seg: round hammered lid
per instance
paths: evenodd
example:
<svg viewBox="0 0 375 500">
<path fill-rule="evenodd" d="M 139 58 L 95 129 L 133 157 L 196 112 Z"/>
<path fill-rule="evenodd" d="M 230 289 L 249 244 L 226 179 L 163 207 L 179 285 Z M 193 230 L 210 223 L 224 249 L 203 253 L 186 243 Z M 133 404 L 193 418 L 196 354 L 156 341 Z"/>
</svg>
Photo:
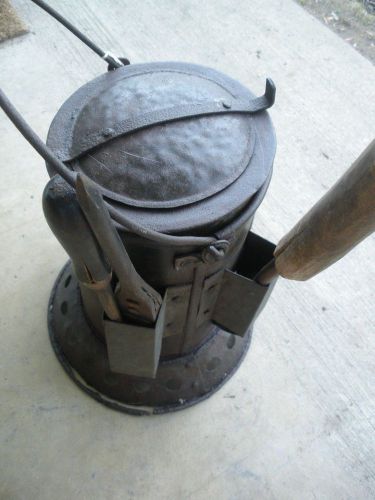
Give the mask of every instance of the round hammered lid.
<svg viewBox="0 0 375 500">
<path fill-rule="evenodd" d="M 47 142 L 59 157 L 76 171 L 82 172 L 97 183 L 105 197 L 143 223 L 165 231 L 184 231 L 230 217 L 247 203 L 269 178 L 275 147 L 273 129 L 266 112 L 253 114 L 242 112 L 254 98 L 253 94 L 237 82 L 213 70 L 198 66 L 179 63 L 155 63 L 127 66 L 103 75 L 83 86 L 62 106 L 51 125 Z"/>
</svg>

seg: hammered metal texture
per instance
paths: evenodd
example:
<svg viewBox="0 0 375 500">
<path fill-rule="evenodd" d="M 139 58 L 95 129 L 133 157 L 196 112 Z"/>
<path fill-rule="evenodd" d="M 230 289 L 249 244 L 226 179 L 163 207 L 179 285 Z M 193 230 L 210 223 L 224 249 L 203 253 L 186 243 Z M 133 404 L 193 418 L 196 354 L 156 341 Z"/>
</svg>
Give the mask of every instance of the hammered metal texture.
<svg viewBox="0 0 375 500">
<path fill-rule="evenodd" d="M 131 205 L 149 208 L 154 207 L 178 207 L 201 200 L 223 189 L 239 177 L 249 163 L 254 145 L 254 137 L 251 133 L 251 116 L 226 115 L 187 119 L 154 127 L 112 140 L 79 159 L 75 164 L 75 168 L 83 172 L 108 191 L 117 195 L 119 200 Z M 113 127 L 123 119 L 140 116 L 145 113 L 179 105 L 231 100 L 231 94 L 220 85 L 203 77 L 182 73 L 168 72 L 164 70 L 132 77 L 125 77 L 91 99 L 83 108 L 76 121 L 73 136 L 72 148 L 76 151 L 76 144 L 96 130 L 101 130 L 103 135 L 110 134 Z"/>
<path fill-rule="evenodd" d="M 249 218 L 264 196 L 271 174 L 276 144 L 273 128 L 267 111 L 251 115 L 225 115 L 205 117 L 150 127 L 127 136 L 111 140 L 73 163 L 70 167 L 84 170 L 101 184 L 101 189 L 107 200 L 132 221 L 158 231 L 174 234 L 208 234 L 232 220 L 245 206 L 250 208 Z M 234 102 L 252 100 L 255 95 L 239 83 L 225 75 L 209 68 L 183 63 L 166 62 L 130 65 L 102 75 L 77 90 L 62 106 L 52 122 L 47 139 L 48 145 L 61 160 L 71 157 L 73 136 L 82 128 L 81 134 L 90 133 L 90 127 L 97 128 L 99 122 L 104 134 L 108 134 L 113 114 L 122 119 L 151 111 L 159 106 L 163 108 L 191 101 L 223 99 Z M 49 175 L 55 175 L 54 169 L 47 164 Z M 111 104 L 105 102 L 109 94 Z M 97 107 L 102 113 L 96 114 Z M 101 108 L 101 98 L 105 105 Z M 152 87 L 155 82 L 155 94 Z"/>
</svg>

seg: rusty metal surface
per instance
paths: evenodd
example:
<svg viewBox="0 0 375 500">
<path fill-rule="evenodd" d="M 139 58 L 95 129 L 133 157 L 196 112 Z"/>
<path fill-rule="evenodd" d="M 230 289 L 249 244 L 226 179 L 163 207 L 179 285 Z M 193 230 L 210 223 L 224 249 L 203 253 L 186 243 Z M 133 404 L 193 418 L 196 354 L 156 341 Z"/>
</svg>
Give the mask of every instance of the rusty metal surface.
<svg viewBox="0 0 375 500">
<path fill-rule="evenodd" d="M 197 326 L 201 325 L 207 321 L 211 320 L 217 299 L 221 286 L 224 271 L 221 270 L 204 280 L 199 308 L 197 319 Z"/>
<path fill-rule="evenodd" d="M 162 360 L 155 379 L 143 378 L 114 373 L 110 370 L 105 344 L 94 334 L 86 320 L 82 307 L 77 281 L 70 262 L 62 270 L 53 289 L 48 310 L 48 325 L 52 345 L 59 360 L 70 377 L 86 392 L 100 402 L 114 409 L 137 415 L 149 415 L 182 409 L 206 398 L 218 389 L 234 372 L 247 350 L 250 342 L 250 331 L 242 338 L 236 337 L 220 330 L 216 327 L 212 327 L 212 335 L 203 345 L 188 355 L 169 360 Z"/>
<path fill-rule="evenodd" d="M 166 305 L 165 320 L 164 337 L 167 337 L 177 335 L 182 335 L 186 321 L 191 290 L 191 285 L 182 285 L 180 286 L 168 287 L 165 294 Z"/>
<path fill-rule="evenodd" d="M 101 194 L 94 183 L 82 174 L 78 174 L 76 186 L 77 199 L 103 251 L 116 274 L 118 281 L 116 288 L 116 296 L 123 313 L 136 319 L 152 323 L 156 320 L 162 300 L 160 294 L 144 281 L 134 267 L 122 242 L 118 232 L 114 226 Z"/>
<path fill-rule="evenodd" d="M 82 212 L 77 199 L 75 191 L 69 184 L 59 176 L 54 176 L 47 184 L 43 193 L 43 211 L 49 226 L 72 260 L 76 275 L 81 285 L 90 289 L 95 293 L 108 317 L 114 321 L 122 318 L 111 287 L 112 271 L 102 252 L 87 221 Z"/>
<path fill-rule="evenodd" d="M 220 291 L 217 296 L 211 318 L 214 324 L 233 334 L 241 336 L 245 335 L 248 329 L 252 327 L 257 317 L 264 307 L 271 293 L 276 281 L 275 279 L 267 286 L 257 283 L 254 278 L 267 262 L 272 261 L 275 245 L 254 233 L 249 232 L 244 243 L 242 251 L 234 270 L 225 269 L 222 280 L 220 284 Z"/>
<path fill-rule="evenodd" d="M 245 335 L 247 331 L 263 308 L 272 290 L 272 285 L 266 286 L 261 285 L 250 279 L 229 270 L 225 270 L 221 286 L 221 291 L 219 295 L 212 314 L 212 321 L 226 331 L 241 336 Z"/>
<path fill-rule="evenodd" d="M 265 95 L 258 99 L 240 84 L 217 72 L 203 67 L 180 63 L 155 63 L 121 68 L 100 77 L 79 89 L 62 107 L 52 123 L 48 138 L 48 145 L 79 174 L 76 184 L 78 199 L 102 252 L 113 270 L 111 284 L 122 318 L 110 322 L 95 291 L 80 287 L 69 266 L 62 272 L 52 295 L 49 322 L 52 342 L 60 360 L 71 376 L 90 392 L 100 393 L 99 399 L 114 399 L 117 405 L 144 406 L 157 412 L 172 407 L 182 407 L 207 396 L 231 374 L 248 347 L 251 318 L 244 313 L 233 320 L 233 302 L 241 300 L 227 270 L 235 269 L 255 211 L 263 198 L 271 177 L 275 140 L 272 125 L 264 109 L 274 100 L 274 86 L 268 81 Z M 164 298 L 160 314 L 134 314 L 130 307 L 145 310 L 140 294 L 146 293 L 147 289 Z M 106 209 L 120 211 L 123 226 L 113 225 Z M 241 319 L 241 331 L 232 324 Z M 165 245 L 166 233 L 174 234 Z M 216 313 L 220 301 L 222 317 Z M 198 236 L 208 239 L 204 246 Z M 52 166 L 47 164 L 51 176 L 54 172 Z M 153 238 L 148 237 L 149 228 L 153 230 Z M 218 328 L 215 321 L 231 333 Z M 103 196 L 110 205 L 104 207 Z M 231 332 L 244 336 L 237 339 Z M 189 235 L 186 241 L 178 238 Z"/>
<path fill-rule="evenodd" d="M 197 119 L 207 116 L 214 116 L 218 119 L 226 115 L 246 115 L 258 113 L 266 110 L 274 104 L 276 91 L 275 84 L 268 78 L 266 82 L 266 89 L 264 95 L 253 99 L 229 99 L 224 96 L 220 99 L 210 101 L 208 95 L 206 99 L 171 106 L 169 102 L 176 91 L 174 87 L 178 84 L 178 92 L 183 101 L 185 100 L 182 92 L 183 88 L 191 94 L 193 85 L 185 85 L 189 82 L 180 82 L 180 74 L 177 82 L 168 89 L 170 93 L 165 108 L 149 110 L 140 114 L 131 113 L 125 120 L 122 115 L 118 113 L 118 108 L 111 109 L 110 104 L 116 98 L 112 94 L 117 92 L 123 94 L 125 90 L 111 87 L 94 99 L 94 103 L 88 103 L 95 107 L 95 118 L 90 108 L 88 117 L 83 116 L 82 121 L 83 132 L 77 123 L 70 157 L 63 160 L 70 161 L 85 155 L 90 151 L 101 146 L 114 139 L 131 134 L 143 129 L 168 124 L 172 122 L 190 119 Z M 153 82 L 153 87 L 145 90 L 145 77 L 142 81 L 142 89 L 134 89 L 133 98 L 147 98 L 149 94 L 153 93 L 153 104 L 157 103 L 155 95 L 160 88 L 165 94 L 165 81 L 161 82 L 164 87 L 158 88 L 157 83 Z M 105 124 L 105 128 L 101 128 L 101 117 L 111 120 Z M 202 91 L 202 82 L 198 82 L 200 91 Z M 82 114 L 86 113 L 84 108 Z"/>
<path fill-rule="evenodd" d="M 162 208 L 183 206 L 206 198 L 220 191 L 236 180 L 248 166 L 254 149 L 255 139 L 251 118 L 233 113 L 231 109 L 243 109 L 250 106 L 251 98 L 240 99 L 237 94 L 230 93 L 225 86 L 207 78 L 203 71 L 193 74 L 187 70 L 178 72 L 166 69 L 130 76 L 125 72 L 123 78 L 112 84 L 100 88 L 82 108 L 76 118 L 68 161 L 79 155 L 79 160 L 74 163 L 74 168 L 85 173 L 101 186 L 105 195 L 129 205 L 147 208 Z M 189 119 L 172 123 L 157 124 L 153 127 L 142 131 L 137 130 L 154 121 L 167 120 L 167 110 L 177 110 L 176 116 L 186 114 L 188 109 L 197 115 L 199 107 L 205 107 L 207 112 L 213 105 L 214 110 L 231 114 L 206 117 L 194 116 Z M 129 135 L 117 137 L 126 131 Z"/>
<path fill-rule="evenodd" d="M 267 112 L 254 115 L 231 114 L 223 116 L 199 117 L 153 127 L 111 140 L 73 162 L 72 166 L 75 170 L 84 172 L 101 186 L 102 193 L 130 219 L 158 230 L 174 233 L 184 231 L 208 230 L 210 226 L 222 224 L 239 212 L 262 187 L 270 175 L 275 148 L 274 132 Z M 250 101 L 255 96 L 237 82 L 218 72 L 199 66 L 181 63 L 155 63 L 128 66 L 106 74 L 85 85 L 69 98 L 55 117 L 48 135 L 48 145 L 63 159 L 68 157 L 75 141 L 99 128 L 109 134 L 114 122 L 167 107 L 215 100 Z M 175 210 L 164 210 L 168 207 Z"/>
<path fill-rule="evenodd" d="M 150 326 L 126 322 L 104 321 L 105 336 L 109 366 L 112 373 L 120 373 L 140 377 L 155 378 L 158 369 L 165 321 L 165 309 L 166 303 L 164 299 L 155 326 Z"/>
<path fill-rule="evenodd" d="M 197 323 L 197 317 L 200 301 L 205 299 L 206 291 L 201 287 L 205 279 L 227 267 L 231 268 L 235 265 L 252 220 L 245 220 L 232 234 L 231 241 L 226 253 L 220 260 L 206 263 L 193 261 L 182 268 L 177 270 L 174 265 L 176 255 L 180 255 L 180 248 L 166 247 L 128 233 L 124 234 L 123 243 L 135 268 L 146 282 L 152 285 L 162 295 L 167 294 L 166 322 L 165 333 L 162 349 L 162 357 L 170 357 L 188 354 L 209 337 L 212 326 L 206 321 L 201 325 Z M 82 298 L 86 314 L 98 334 L 104 338 L 104 329 L 101 321 L 103 311 L 98 302 L 87 290 L 82 290 Z M 196 280 L 196 271 L 197 263 L 201 270 L 200 278 L 193 295 L 191 289 Z M 179 299 L 174 303 L 173 289 L 177 290 Z M 185 256 L 188 249 L 182 252 Z M 195 253 L 191 247 L 190 252 Z M 194 304 L 190 304 L 193 299 Z"/>
</svg>

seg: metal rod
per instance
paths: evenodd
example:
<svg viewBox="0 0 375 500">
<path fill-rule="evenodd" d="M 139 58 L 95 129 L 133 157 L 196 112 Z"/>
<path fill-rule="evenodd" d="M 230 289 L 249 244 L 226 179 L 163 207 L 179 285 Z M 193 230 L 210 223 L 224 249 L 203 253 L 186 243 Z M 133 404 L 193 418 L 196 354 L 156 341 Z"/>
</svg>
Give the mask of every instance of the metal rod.
<svg viewBox="0 0 375 500">
<path fill-rule="evenodd" d="M 75 189 L 76 179 L 77 174 L 71 170 L 60 160 L 55 155 L 39 137 L 24 119 L 18 111 L 9 100 L 0 87 L 0 106 L 19 131 L 32 146 L 56 171 L 60 175 Z M 105 202 L 108 210 L 113 220 L 117 222 L 129 231 L 147 239 L 163 244 L 175 246 L 193 246 L 204 247 L 214 243 L 218 240 L 213 237 L 183 236 L 174 236 L 152 230 L 139 225 L 131 221 L 118 210 L 106 202 Z"/>
<path fill-rule="evenodd" d="M 126 312 L 135 314 L 145 320 L 153 322 L 156 320 L 162 300 L 161 295 L 144 281 L 135 269 L 117 230 L 112 223 L 108 210 L 107 210 L 102 196 L 95 184 L 82 174 L 77 174 L 76 191 L 78 201 L 83 212 L 99 244 L 111 265 L 116 275 L 120 285 L 117 295 L 120 305 Z"/>
<path fill-rule="evenodd" d="M 45 144 L 24 119 L 18 111 L 13 105 L 2 90 L 0 88 L 0 106 L 15 126 L 36 151 L 44 158 L 46 162 L 50 163 L 63 178 L 73 187 L 75 186 L 76 173 L 72 171 L 54 155 L 54 154 Z"/>
<path fill-rule="evenodd" d="M 115 68 L 123 66 L 123 63 L 116 57 L 104 51 L 99 47 L 83 33 L 65 18 L 58 12 L 42 0 L 30 0 L 35 4 L 41 8 L 59 22 L 79 39 L 85 44 L 100 57 L 111 63 Z"/>
</svg>

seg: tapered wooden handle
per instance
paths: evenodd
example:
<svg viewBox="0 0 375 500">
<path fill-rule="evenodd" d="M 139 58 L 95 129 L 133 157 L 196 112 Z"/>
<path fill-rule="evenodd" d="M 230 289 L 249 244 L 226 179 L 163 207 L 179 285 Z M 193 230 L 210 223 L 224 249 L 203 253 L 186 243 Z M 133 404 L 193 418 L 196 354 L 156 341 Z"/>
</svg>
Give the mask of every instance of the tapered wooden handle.
<svg viewBox="0 0 375 500">
<path fill-rule="evenodd" d="M 323 270 L 342 257 L 359 242 L 375 230 L 375 139 L 335 185 L 326 193 L 279 243 L 275 251 L 275 265 L 277 273 L 287 279 L 300 280 L 306 280 Z"/>
</svg>

